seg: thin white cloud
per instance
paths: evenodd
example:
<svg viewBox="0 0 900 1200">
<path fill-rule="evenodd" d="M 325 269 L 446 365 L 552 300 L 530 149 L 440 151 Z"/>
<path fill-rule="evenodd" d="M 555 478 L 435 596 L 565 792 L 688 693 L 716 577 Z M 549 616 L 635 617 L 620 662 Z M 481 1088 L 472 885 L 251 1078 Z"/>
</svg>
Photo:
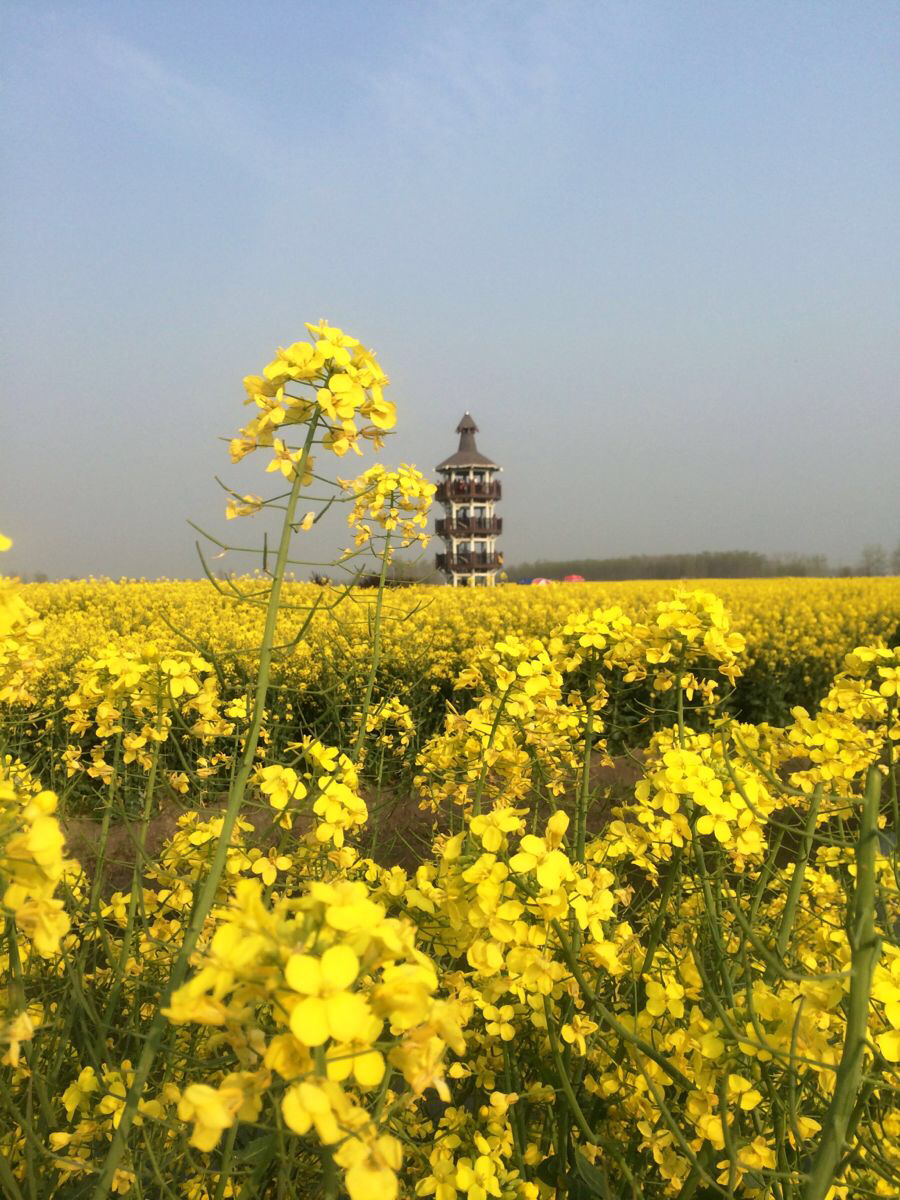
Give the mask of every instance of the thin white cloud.
<svg viewBox="0 0 900 1200">
<path fill-rule="evenodd" d="M 493 134 L 507 126 L 521 128 L 529 119 L 536 120 L 553 104 L 561 69 L 576 28 L 574 20 L 576 9 L 569 5 L 548 0 L 544 3 L 526 5 L 470 3 L 443 3 L 426 10 L 420 28 L 408 33 L 406 58 L 390 69 L 369 73 L 366 81 L 383 121 L 391 126 L 409 152 L 441 159 L 463 153 L 474 137 Z"/>
<path fill-rule="evenodd" d="M 112 95 L 120 109 L 131 113 L 133 119 L 166 140 L 202 147 L 207 151 L 265 170 L 265 164 L 275 152 L 274 142 L 247 104 L 222 87 L 193 79 L 139 45 L 92 23 L 74 30 L 65 51 L 69 64 L 95 91 L 102 90 Z"/>
</svg>

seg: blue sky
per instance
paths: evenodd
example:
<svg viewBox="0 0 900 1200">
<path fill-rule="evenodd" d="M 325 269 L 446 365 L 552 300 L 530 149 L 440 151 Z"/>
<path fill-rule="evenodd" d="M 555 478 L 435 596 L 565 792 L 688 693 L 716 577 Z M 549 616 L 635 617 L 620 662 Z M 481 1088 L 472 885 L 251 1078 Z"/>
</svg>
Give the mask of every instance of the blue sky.
<svg viewBox="0 0 900 1200">
<path fill-rule="evenodd" d="M 2 356 L 3 433 L 0 442 L 0 528 L 16 540 L 3 568 L 56 575 L 195 575 L 198 568 L 187 518 L 223 530 L 217 473 L 243 492 L 263 490 L 262 464 L 252 458 L 231 468 L 222 442 L 243 420 L 241 379 L 323 315 L 375 347 L 390 376 L 400 422 L 384 458 L 430 468 L 455 447 L 454 427 L 465 408 L 480 422 L 480 446 L 504 465 L 506 559 L 738 548 L 819 553 L 851 563 L 865 544 L 900 540 L 900 203 L 900 5 L 892 2 L 538 3 L 67 3 L 3 5 Z M 338 524 L 313 536 L 322 555 L 345 543 Z"/>
</svg>

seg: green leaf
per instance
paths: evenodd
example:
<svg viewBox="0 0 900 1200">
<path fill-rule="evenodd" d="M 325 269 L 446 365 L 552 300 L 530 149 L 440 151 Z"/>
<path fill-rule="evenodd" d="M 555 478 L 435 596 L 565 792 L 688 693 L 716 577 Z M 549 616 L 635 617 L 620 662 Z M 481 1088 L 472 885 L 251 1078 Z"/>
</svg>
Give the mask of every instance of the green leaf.
<svg viewBox="0 0 900 1200">
<path fill-rule="evenodd" d="M 236 1152 L 236 1156 L 243 1165 L 267 1163 L 275 1159 L 277 1152 L 277 1138 L 275 1132 L 259 1136 L 239 1148 Z"/>
<path fill-rule="evenodd" d="M 575 1149 L 575 1165 L 578 1179 L 582 1185 L 582 1194 L 601 1197 L 608 1200 L 610 1196 L 606 1174 L 590 1162 L 581 1151 Z"/>
</svg>

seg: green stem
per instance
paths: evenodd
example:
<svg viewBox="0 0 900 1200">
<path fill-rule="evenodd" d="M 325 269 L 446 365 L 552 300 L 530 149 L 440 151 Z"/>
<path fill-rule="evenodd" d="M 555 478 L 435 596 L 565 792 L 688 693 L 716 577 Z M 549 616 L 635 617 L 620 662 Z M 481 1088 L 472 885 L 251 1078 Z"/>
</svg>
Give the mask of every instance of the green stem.
<svg viewBox="0 0 900 1200">
<path fill-rule="evenodd" d="M 26 998 L 18 947 L 16 922 L 10 914 L 6 918 L 5 925 L 8 948 L 9 971 L 8 986 L 9 1005 L 11 1013 L 18 1013 L 26 1008 Z"/>
<path fill-rule="evenodd" d="M 516 1101 L 509 1112 L 509 1125 L 513 1140 L 513 1155 L 522 1180 L 528 1182 L 528 1174 L 523 1155 L 526 1142 L 525 1132 L 523 1127 L 520 1101 Z M 505 1086 L 508 1094 L 516 1092 L 517 1088 L 513 1084 L 513 1076 L 509 1046 L 505 1041 L 503 1047 Z"/>
<path fill-rule="evenodd" d="M 231 1165 L 235 1142 L 239 1126 L 237 1119 L 228 1131 L 222 1153 L 222 1158 L 214 1200 L 224 1200 L 226 1186 L 231 1177 Z"/>
<path fill-rule="evenodd" d="M 220 833 L 206 878 L 194 904 L 187 932 L 177 955 L 158 1010 L 149 1027 L 145 1046 L 137 1065 L 119 1125 L 114 1134 L 92 1195 L 92 1200 L 101 1200 L 108 1195 L 114 1174 L 122 1157 L 138 1105 L 168 1024 L 163 1012 L 187 974 L 190 960 L 215 899 L 216 892 L 224 869 L 232 834 L 253 769 L 268 691 L 280 597 L 289 551 L 294 520 L 303 480 L 319 417 L 317 409 L 310 423 L 300 460 L 296 466 L 289 499 L 286 508 L 268 602 L 263 637 L 261 642 L 253 713 L 240 764 L 231 787 Z"/>
<path fill-rule="evenodd" d="M 578 1102 L 571 1084 L 569 1073 L 566 1069 L 560 1053 L 557 1041 L 557 1034 L 552 1021 L 548 996 L 543 996 L 543 1002 L 549 1042 L 559 1081 L 570 1111 L 578 1127 L 586 1141 L 592 1145 L 598 1144 L 598 1139 L 590 1127 Z"/>
<path fill-rule="evenodd" d="M 6 923 L 10 971 L 9 992 L 13 1012 L 24 1009 L 26 1002 L 25 985 L 16 933 L 16 926 L 13 917 L 8 917 Z M 34 1085 L 44 1119 L 49 1130 L 54 1127 L 55 1119 L 46 1088 L 46 1082 L 42 1074 L 34 1072 L 34 1056 L 33 1043 L 29 1043 L 22 1049 L 30 1070 L 29 1089 Z"/>
<path fill-rule="evenodd" d="M 332 1149 L 327 1145 L 321 1145 L 320 1151 L 323 1174 L 323 1200 L 337 1200 L 339 1192 L 339 1179 Z"/>
<path fill-rule="evenodd" d="M 108 795 L 99 833 L 97 857 L 95 864 L 95 875 L 90 895 L 89 910 L 94 913 L 97 908 L 103 881 L 103 874 L 105 866 L 105 857 L 114 798 L 118 776 L 122 738 L 121 731 L 115 739 L 113 769 L 108 788 Z"/>
<path fill-rule="evenodd" d="M 588 696 L 584 738 L 584 751 L 576 820 L 576 838 L 575 855 L 577 861 L 583 863 L 585 858 L 586 821 L 590 795 L 590 772 L 592 755 L 593 725 L 594 712 L 591 701 L 593 697 L 595 673 L 593 667 L 589 673 Z"/>
<path fill-rule="evenodd" d="M 889 734 L 895 719 L 896 702 L 888 701 L 885 725 L 885 751 L 888 773 L 893 824 L 893 834 L 895 841 L 895 846 L 900 838 L 900 798 L 898 798 L 898 764 L 894 762 L 894 745 Z"/>
<path fill-rule="evenodd" d="M 776 942 L 776 950 L 779 958 L 783 959 L 787 950 L 794 923 L 797 907 L 803 886 L 805 873 L 809 858 L 823 791 L 821 784 L 815 788 L 811 798 L 809 812 L 799 853 L 792 875 L 787 898 Z"/>
<path fill-rule="evenodd" d="M 352 755 L 353 762 L 357 764 L 365 741 L 367 720 L 370 708 L 378 668 L 380 662 L 382 634 L 382 612 L 387 570 L 389 562 L 390 530 L 386 535 L 382 558 L 375 608 L 371 662 L 370 666 L 357 736 Z"/>
<path fill-rule="evenodd" d="M 650 1044 L 623 1024 L 599 999 L 584 978 L 565 933 L 557 920 L 552 920 L 552 926 L 559 940 L 564 957 L 593 1015 L 599 1016 L 604 1023 L 616 1033 L 621 1040 L 633 1046 L 662 1069 L 674 1083 L 688 1091 L 693 1090 L 693 1084 L 685 1075 Z"/>
<path fill-rule="evenodd" d="M 0 1155 L 0 1183 L 2 1183 L 12 1200 L 23 1200 L 23 1195 L 5 1157 L 6 1156 Z"/>
<path fill-rule="evenodd" d="M 683 855 L 683 847 L 677 847 L 674 851 L 671 858 L 664 882 L 657 913 L 649 937 L 643 961 L 638 975 L 639 979 L 647 975 L 652 967 L 656 952 L 661 942 L 665 927 L 668 910 L 675 884 L 679 874 Z"/>
<path fill-rule="evenodd" d="M 146 786 L 140 828 L 137 841 L 128 912 L 120 953 L 114 972 L 115 981 L 104 1009 L 96 1042 L 96 1052 L 102 1059 L 104 1052 L 106 1035 L 111 1017 L 125 981 L 126 967 L 131 950 L 138 899 L 146 853 L 146 841 L 154 795 L 160 751 L 160 742 L 156 741 Z M 162 712 L 158 709 L 157 718 L 158 723 Z"/>
<path fill-rule="evenodd" d="M 708 1177 L 705 1173 L 712 1159 L 711 1147 L 708 1143 L 703 1146 L 700 1152 L 675 1200 L 692 1200 L 702 1182 Z"/>
<path fill-rule="evenodd" d="M 479 815 L 481 811 L 483 792 L 489 770 L 487 755 L 491 749 L 510 694 L 515 686 L 516 679 L 506 688 L 498 706 L 489 734 L 487 745 L 484 749 L 484 755 L 473 802 L 473 815 Z"/>
<path fill-rule="evenodd" d="M 844 1152 L 849 1123 L 855 1106 L 862 1076 L 872 978 L 880 952 L 880 940 L 875 933 L 874 914 L 876 891 L 876 858 L 881 777 L 877 767 L 869 767 L 862 805 L 859 838 L 856 851 L 856 880 L 850 924 L 848 931 L 851 950 L 851 978 L 845 1039 L 831 1102 L 824 1119 L 821 1140 L 802 1195 L 803 1200 L 825 1200 L 834 1182 L 837 1168 Z"/>
</svg>

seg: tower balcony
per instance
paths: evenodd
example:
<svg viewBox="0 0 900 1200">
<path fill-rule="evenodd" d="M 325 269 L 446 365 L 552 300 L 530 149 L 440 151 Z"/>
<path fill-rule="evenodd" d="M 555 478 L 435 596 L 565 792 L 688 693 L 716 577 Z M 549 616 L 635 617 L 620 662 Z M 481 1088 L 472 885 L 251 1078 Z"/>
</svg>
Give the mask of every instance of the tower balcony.
<svg viewBox="0 0 900 1200">
<path fill-rule="evenodd" d="M 436 498 L 439 503 L 446 503 L 450 501 L 479 500 L 499 500 L 501 496 L 501 486 L 499 481 L 487 481 L 465 480 L 461 481 L 444 480 L 437 487 Z"/>
<path fill-rule="evenodd" d="M 456 555 L 441 553 L 436 555 L 436 565 L 438 570 L 456 573 L 470 573 L 490 571 L 500 568 L 503 562 L 502 553 L 487 553 L 461 552 Z"/>
<path fill-rule="evenodd" d="M 495 517 L 465 518 L 460 517 L 455 520 L 440 518 L 436 520 L 436 533 L 439 538 L 457 538 L 484 535 L 496 536 L 502 532 L 502 518 Z"/>
</svg>

